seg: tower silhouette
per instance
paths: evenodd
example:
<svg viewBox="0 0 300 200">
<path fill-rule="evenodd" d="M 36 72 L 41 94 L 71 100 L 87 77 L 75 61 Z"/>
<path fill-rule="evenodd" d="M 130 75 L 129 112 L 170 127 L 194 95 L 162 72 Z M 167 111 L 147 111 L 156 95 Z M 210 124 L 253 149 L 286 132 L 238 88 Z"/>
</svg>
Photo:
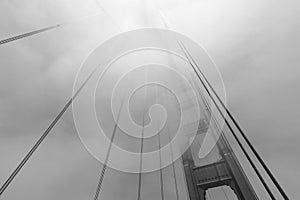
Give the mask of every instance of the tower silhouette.
<svg viewBox="0 0 300 200">
<path fill-rule="evenodd" d="M 192 144 L 183 155 L 182 158 L 186 180 L 190 197 L 191 200 L 205 200 L 206 192 L 209 189 L 221 186 L 229 186 L 234 192 L 239 200 L 254 200 L 258 199 L 256 194 L 248 179 L 228 142 L 224 136 L 225 135 L 220 135 L 216 144 L 216 150 L 220 157 L 213 162 L 204 164 L 199 166 L 195 165 L 194 157 L 192 152 L 193 146 L 196 146 L 196 142 L 194 141 Z M 199 129 L 195 139 L 196 140 L 199 135 L 209 133 L 205 133 L 208 125 L 204 119 L 199 125 Z"/>
</svg>

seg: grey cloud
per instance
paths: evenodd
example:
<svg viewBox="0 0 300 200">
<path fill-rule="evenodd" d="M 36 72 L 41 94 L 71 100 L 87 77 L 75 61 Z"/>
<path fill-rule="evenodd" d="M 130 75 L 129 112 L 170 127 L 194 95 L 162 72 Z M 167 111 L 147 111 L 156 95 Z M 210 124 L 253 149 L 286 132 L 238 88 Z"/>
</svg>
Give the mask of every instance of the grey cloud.
<svg viewBox="0 0 300 200">
<path fill-rule="evenodd" d="M 299 119 L 299 59 L 299 1 L 272 1 L 268 0 L 258 1 L 177 1 L 173 4 L 168 1 L 153 5 L 148 0 L 147 4 L 140 1 L 101 1 L 100 3 L 124 31 L 145 26 L 163 26 L 155 8 L 161 8 L 170 23 L 175 30 L 186 34 L 205 46 L 221 70 L 227 91 L 228 105 L 239 120 L 253 142 L 290 195 L 293 200 L 300 195 L 296 184 L 299 176 Z M 73 81 L 80 64 L 89 52 L 106 39 L 117 33 L 117 28 L 110 17 L 103 13 L 96 17 L 52 31 L 0 47 L 0 156 L 2 160 L 0 170 L 0 181 L 4 182 L 8 175 L 62 106 L 71 95 Z M 73 124 L 71 111 L 66 116 L 57 127 L 4 195 L 3 199 L 92 199 L 101 165 L 90 156 L 80 142 Z M 67 21 L 101 11 L 94 1 L 10 1 L 0 2 L 0 37 L 5 37 L 63 21 Z M 128 190 L 134 190 L 135 177 L 109 170 L 112 178 L 106 180 L 109 187 L 120 180 L 120 192 L 113 193 L 115 200 L 123 193 L 129 200 L 133 194 L 128 194 Z M 109 199 L 114 188 L 106 188 L 105 199 Z M 126 181 L 133 183 L 121 185 Z"/>
</svg>

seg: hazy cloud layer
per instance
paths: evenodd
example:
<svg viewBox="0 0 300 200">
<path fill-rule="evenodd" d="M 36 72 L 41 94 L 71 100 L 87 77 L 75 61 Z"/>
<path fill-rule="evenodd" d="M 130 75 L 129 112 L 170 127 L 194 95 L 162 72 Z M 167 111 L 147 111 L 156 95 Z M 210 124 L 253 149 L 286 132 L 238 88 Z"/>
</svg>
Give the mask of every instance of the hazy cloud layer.
<svg viewBox="0 0 300 200">
<path fill-rule="evenodd" d="M 297 179 L 300 175 L 299 144 L 300 140 L 299 131 L 299 72 L 300 32 L 299 19 L 300 3 L 296 1 L 247 0 L 181 1 L 162 0 L 158 2 L 134 0 L 119 1 L 115 0 L 99 1 L 107 13 L 103 13 L 96 1 L 66 0 L 37 1 L 5 0 L 0 2 L 0 34 L 2 38 L 60 22 L 70 21 L 98 13 L 99 15 L 40 35 L 1 46 L 0 51 L 0 152 L 1 161 L 0 179 L 2 183 L 70 96 L 72 91 L 72 86 L 77 69 L 91 50 L 120 30 L 128 30 L 146 26 L 163 27 L 158 10 L 162 10 L 172 29 L 188 35 L 205 47 L 221 70 L 227 91 L 228 105 L 240 122 L 257 148 L 292 199 L 296 199 L 300 194 L 298 190 Z M 71 111 L 64 118 L 22 171 L 3 196 L 3 199 L 92 199 L 101 165 L 92 158 L 79 141 L 72 119 Z M 129 186 L 118 186 L 119 192 L 107 188 L 103 199 L 118 199 L 122 193 L 130 199 Z M 111 185 L 121 179 L 135 184 L 136 179 L 110 170 L 112 174 L 107 184 Z"/>
</svg>

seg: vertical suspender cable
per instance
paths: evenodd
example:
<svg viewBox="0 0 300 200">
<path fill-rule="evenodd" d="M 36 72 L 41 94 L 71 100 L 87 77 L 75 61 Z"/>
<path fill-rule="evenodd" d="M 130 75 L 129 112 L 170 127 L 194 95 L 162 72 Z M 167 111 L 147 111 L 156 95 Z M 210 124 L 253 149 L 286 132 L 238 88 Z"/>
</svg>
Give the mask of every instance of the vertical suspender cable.
<svg viewBox="0 0 300 200">
<path fill-rule="evenodd" d="M 180 200 L 179 199 L 178 185 L 177 180 L 175 168 L 175 164 L 173 152 L 173 148 L 172 146 L 170 134 L 168 133 L 170 144 L 171 157 L 172 167 L 173 174 L 174 178 L 174 182 L 176 195 L 176 200 Z"/>
<path fill-rule="evenodd" d="M 263 160 L 250 141 L 244 132 L 235 119 L 231 113 L 220 98 L 206 77 L 197 64 L 184 45 L 182 44 L 183 47 L 186 51 L 188 55 L 189 55 L 193 62 L 196 66 L 207 84 L 217 98 L 220 103 L 225 110 L 228 115 L 236 127 L 239 131 L 246 142 L 247 144 L 250 148 L 265 170 L 278 190 L 284 198 L 285 200 L 289 200 L 289 199 L 287 195 L 276 179 Z"/>
<path fill-rule="evenodd" d="M 140 163 L 139 172 L 138 176 L 139 174 L 138 185 L 138 189 L 137 200 L 141 200 L 141 185 L 142 171 L 143 155 L 143 151 L 144 135 L 144 113 L 143 115 L 143 125 L 141 139 L 140 154 Z"/>
<path fill-rule="evenodd" d="M 162 168 L 162 164 L 161 149 L 160 151 L 161 147 L 161 140 L 160 133 L 158 133 L 158 142 L 159 152 L 159 156 L 160 172 L 160 183 L 161 195 L 161 199 L 164 200 L 164 189 L 163 180 L 163 176 L 162 172 L 163 172 Z"/>
<path fill-rule="evenodd" d="M 105 162 L 104 162 L 102 170 L 100 176 L 96 191 L 94 198 L 94 200 L 98 200 L 99 195 L 102 188 L 102 185 L 104 178 L 107 167 L 107 164 L 109 160 L 111 150 L 115 136 L 117 131 L 118 125 L 119 120 L 122 109 L 123 104 L 124 100 L 123 99 L 121 106 L 120 104 L 119 112 L 117 118 L 117 120 L 114 126 L 112 135 L 110 141 L 108 149 L 106 155 Z"/>
<path fill-rule="evenodd" d="M 65 112 L 69 107 L 87 83 L 95 72 L 98 67 L 98 65 L 90 74 L 80 87 L 76 92 L 66 104 L 56 117 L 54 119 L 52 122 L 42 135 L 37 141 L 31 149 L 19 164 L 6 181 L 2 186 L 0 190 L 0 196 L 1 196 L 8 186 L 13 180 L 22 168 L 33 154 L 39 146 L 47 136 L 50 132 L 52 129 L 63 115 Z"/>
<path fill-rule="evenodd" d="M 173 176 L 174 180 L 175 192 L 176 196 L 176 200 L 179 200 L 179 195 L 178 186 L 176 174 L 175 165 L 173 150 L 172 141 L 171 143 L 172 139 L 171 141 L 170 131 L 168 127 L 167 129 L 167 132 L 170 148 L 171 163 L 172 167 Z M 161 148 L 161 145 L 158 146 L 160 146 L 159 149 Z"/>
<path fill-rule="evenodd" d="M 159 166 L 160 182 L 161 196 L 161 200 L 164 200 L 164 189 L 163 174 L 162 163 L 161 148 L 161 131 L 159 131 L 157 135 L 158 143 L 159 160 Z M 157 102 L 157 86 L 155 92 L 156 97 L 155 95 L 156 104 Z"/>
<path fill-rule="evenodd" d="M 179 42 L 178 42 L 180 47 L 188 60 L 189 63 L 196 74 L 198 78 L 201 82 L 203 86 L 208 94 L 210 98 L 213 102 L 221 116 L 225 121 L 225 122 L 231 133 L 237 142 L 239 146 L 243 152 L 247 159 L 250 164 L 254 170 L 256 174 L 262 183 L 267 192 L 271 198 L 272 200 L 276 200 L 270 189 L 266 183 L 262 176 L 253 162 L 251 158 L 244 147 L 243 146 L 241 142 L 237 136 L 228 122 L 226 118 L 220 109 L 214 98 L 212 96 L 210 92 L 199 75 L 191 61 L 181 43 Z"/>
<path fill-rule="evenodd" d="M 228 115 L 234 124 L 241 134 L 243 138 L 262 166 L 267 173 L 278 190 L 285 200 L 289 200 L 288 196 L 287 195 L 284 191 L 270 170 L 254 147 L 246 135 L 233 116 L 229 110 L 225 105 L 210 83 L 193 58 L 190 54 L 189 52 L 183 44 L 182 45 L 185 50 L 190 57 L 207 84 L 217 98 L 220 103 L 225 110 Z"/>
</svg>

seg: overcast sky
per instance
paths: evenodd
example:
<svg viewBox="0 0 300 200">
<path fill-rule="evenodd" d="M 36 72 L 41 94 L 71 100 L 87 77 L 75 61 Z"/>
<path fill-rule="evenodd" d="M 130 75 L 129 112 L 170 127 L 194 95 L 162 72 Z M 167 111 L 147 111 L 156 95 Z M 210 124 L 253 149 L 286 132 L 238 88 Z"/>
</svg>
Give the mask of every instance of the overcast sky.
<svg viewBox="0 0 300 200">
<path fill-rule="evenodd" d="M 278 1 L 266 0 L 162 0 L 158 1 L 136 0 L 101 0 L 98 5 L 95 0 L 26 0 L 1 0 L 0 5 L 0 38 L 4 38 L 50 25 L 68 21 L 99 13 L 99 15 L 64 27 L 22 40 L 1 46 L 0 51 L 0 154 L 1 161 L 0 170 L 0 183 L 4 182 L 20 160 L 31 147 L 34 142 L 71 95 L 73 82 L 77 71 L 88 53 L 108 38 L 122 31 L 143 27 L 163 27 L 158 9 L 162 12 L 172 29 L 187 35 L 205 47 L 221 71 L 226 89 L 228 105 L 268 165 L 293 200 L 300 196 L 298 181 L 300 164 L 299 108 L 300 96 L 298 87 L 300 83 L 299 57 L 300 47 L 300 3 L 295 0 Z M 72 118 L 72 114 L 69 110 L 64 117 L 1 198 L 9 200 L 21 199 L 91 199 L 95 191 L 95 186 L 101 166 L 85 149 L 78 138 Z M 107 182 L 105 199 L 119 199 L 122 194 L 130 198 L 130 187 L 128 175 L 120 173 L 117 179 L 116 173 Z M 119 183 L 120 192 L 115 194 L 110 185 Z"/>
</svg>

